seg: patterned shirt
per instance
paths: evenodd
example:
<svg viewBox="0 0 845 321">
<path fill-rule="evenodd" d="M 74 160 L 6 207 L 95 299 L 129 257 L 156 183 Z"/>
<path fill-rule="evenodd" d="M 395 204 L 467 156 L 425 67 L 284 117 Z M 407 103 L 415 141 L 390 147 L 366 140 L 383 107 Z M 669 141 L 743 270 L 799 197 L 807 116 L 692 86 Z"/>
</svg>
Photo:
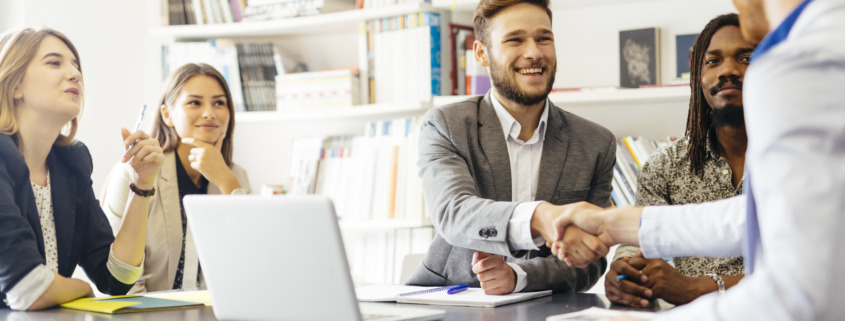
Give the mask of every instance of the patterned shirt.
<svg viewBox="0 0 845 321">
<path fill-rule="evenodd" d="M 702 177 L 690 172 L 690 162 L 686 157 L 688 152 L 689 138 L 685 137 L 656 151 L 643 166 L 638 175 L 638 187 L 636 195 L 636 205 L 641 206 L 698 203 L 720 200 L 742 194 L 742 181 L 734 188 L 732 181 L 733 172 L 726 160 L 713 151 L 708 137 L 706 152 L 707 157 L 704 163 Z M 707 273 L 715 273 L 721 275 L 739 275 L 743 273 L 742 257 L 717 258 L 707 257 L 677 257 L 672 259 L 677 270 L 685 275 L 693 277 L 702 276 Z M 634 256 L 639 248 L 631 246 L 620 246 L 616 253 L 615 258 Z"/>
<path fill-rule="evenodd" d="M 51 189 L 49 171 L 47 174 L 47 186 L 41 186 L 35 183 L 31 183 L 34 195 L 42 229 L 42 234 L 44 243 L 46 266 L 53 272 L 58 272 L 58 260 L 56 234 L 55 221 L 53 211 Z"/>
</svg>

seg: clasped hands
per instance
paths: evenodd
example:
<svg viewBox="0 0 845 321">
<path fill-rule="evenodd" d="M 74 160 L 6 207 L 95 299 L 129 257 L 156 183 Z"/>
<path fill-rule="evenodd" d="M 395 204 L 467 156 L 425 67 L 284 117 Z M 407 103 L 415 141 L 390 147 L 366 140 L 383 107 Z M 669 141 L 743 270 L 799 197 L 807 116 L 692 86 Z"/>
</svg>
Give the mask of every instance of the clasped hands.
<svg viewBox="0 0 845 321">
<path fill-rule="evenodd" d="M 541 236 L 546 240 L 546 244 L 551 250 L 553 254 L 570 266 L 577 267 L 584 267 L 591 262 L 607 255 L 609 247 L 619 243 L 612 236 L 604 221 L 604 209 L 586 202 L 579 202 L 560 206 L 547 203 L 543 203 L 538 206 L 532 219 L 532 230 Z"/>
</svg>

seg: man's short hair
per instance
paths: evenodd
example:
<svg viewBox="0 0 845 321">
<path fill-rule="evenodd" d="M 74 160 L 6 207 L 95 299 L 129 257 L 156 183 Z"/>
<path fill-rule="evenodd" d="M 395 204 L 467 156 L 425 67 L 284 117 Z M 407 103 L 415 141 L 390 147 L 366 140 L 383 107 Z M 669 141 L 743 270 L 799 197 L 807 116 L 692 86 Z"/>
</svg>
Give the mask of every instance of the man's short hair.
<svg viewBox="0 0 845 321">
<path fill-rule="evenodd" d="M 489 24 L 489 20 L 498 13 L 507 7 L 521 3 L 527 3 L 535 5 L 545 10 L 549 17 L 550 21 L 552 20 L 552 12 L 550 8 L 550 0 L 481 0 L 478 6 L 474 12 L 473 21 L 475 38 L 485 44 L 488 44 L 488 40 L 489 34 L 488 30 Z"/>
</svg>

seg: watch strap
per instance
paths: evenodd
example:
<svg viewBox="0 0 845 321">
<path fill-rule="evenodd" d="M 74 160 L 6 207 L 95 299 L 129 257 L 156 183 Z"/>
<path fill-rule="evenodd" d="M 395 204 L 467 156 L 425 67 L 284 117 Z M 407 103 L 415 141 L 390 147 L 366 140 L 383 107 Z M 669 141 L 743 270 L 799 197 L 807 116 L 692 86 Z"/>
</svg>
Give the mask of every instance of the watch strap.
<svg viewBox="0 0 845 321">
<path fill-rule="evenodd" d="M 131 191 L 140 196 L 145 197 L 149 197 L 155 195 L 155 188 L 153 188 L 149 190 L 145 190 L 138 188 L 132 181 L 129 186 Z"/>
<path fill-rule="evenodd" d="M 704 274 L 709 277 L 715 281 L 718 287 L 718 292 L 721 294 L 725 293 L 726 290 L 724 280 L 718 275 L 714 273 L 706 273 L 708 274 Z"/>
</svg>

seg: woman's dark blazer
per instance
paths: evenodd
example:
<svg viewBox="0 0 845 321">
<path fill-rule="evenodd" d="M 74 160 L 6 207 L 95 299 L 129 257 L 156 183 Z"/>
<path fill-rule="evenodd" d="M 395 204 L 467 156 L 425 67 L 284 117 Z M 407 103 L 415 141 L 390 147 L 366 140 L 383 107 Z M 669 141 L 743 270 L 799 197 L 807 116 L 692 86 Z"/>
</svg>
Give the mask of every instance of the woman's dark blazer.
<svg viewBox="0 0 845 321">
<path fill-rule="evenodd" d="M 58 274 L 70 278 L 77 265 L 81 266 L 88 276 L 101 292 L 111 294 L 125 294 L 133 284 L 124 284 L 114 278 L 106 267 L 111 245 L 114 239 L 110 226 L 94 194 L 91 177 L 93 166 L 89 151 L 83 143 L 77 141 L 67 146 L 54 146 L 47 158 L 47 165 L 50 171 L 52 202 L 55 220 L 58 255 Z M 22 155 L 19 151 L 17 137 L 0 134 L 0 300 L 0 306 L 5 307 L 5 294 L 35 267 L 46 262 L 41 225 L 29 177 L 29 171 Z"/>
</svg>

